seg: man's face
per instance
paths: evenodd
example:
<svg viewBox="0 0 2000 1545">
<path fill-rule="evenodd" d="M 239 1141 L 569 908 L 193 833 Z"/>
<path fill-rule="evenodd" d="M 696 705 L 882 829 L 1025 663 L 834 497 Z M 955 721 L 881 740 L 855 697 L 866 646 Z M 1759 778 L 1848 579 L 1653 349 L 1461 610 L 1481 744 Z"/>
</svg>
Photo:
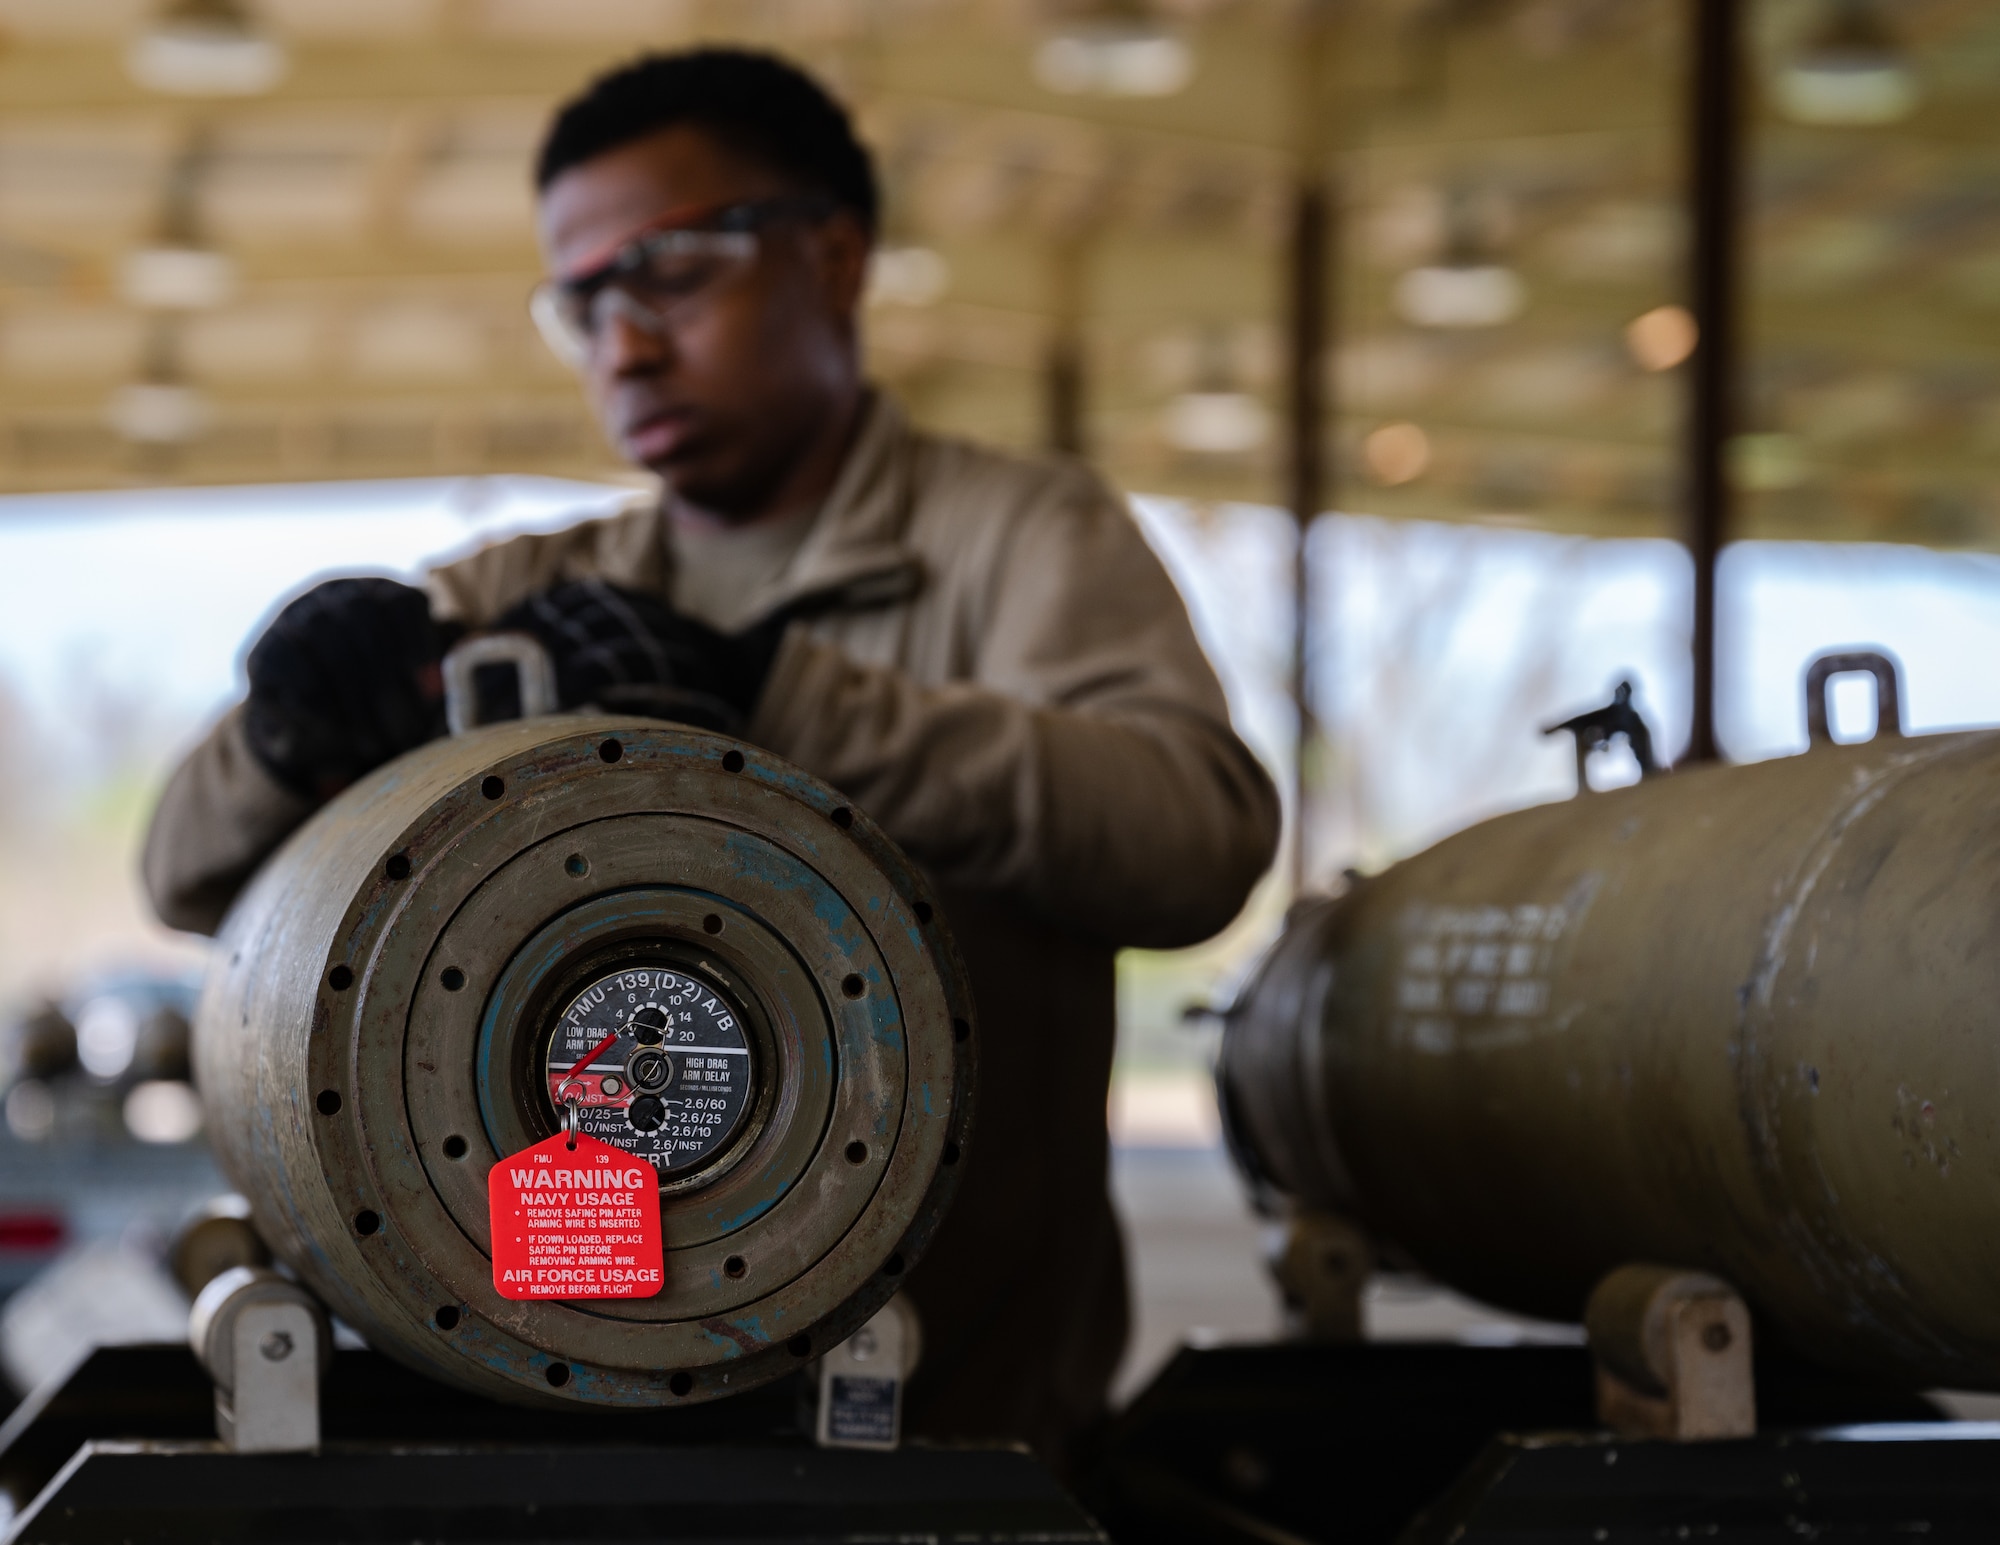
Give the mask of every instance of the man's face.
<svg viewBox="0 0 2000 1545">
<path fill-rule="evenodd" d="M 656 471 L 680 497 L 728 519 L 762 514 L 835 417 L 851 406 L 859 375 L 853 318 L 865 270 L 868 242 L 857 220 L 843 213 L 818 221 L 782 219 L 761 231 L 756 258 L 660 325 L 643 327 L 616 313 L 604 318 L 583 371 L 586 388 L 607 435 L 627 459 Z M 801 191 L 775 171 L 733 152 L 699 127 L 674 127 L 615 148 L 559 174 L 541 197 L 537 223 L 548 272 L 563 277 L 670 212 L 796 195 Z"/>
</svg>

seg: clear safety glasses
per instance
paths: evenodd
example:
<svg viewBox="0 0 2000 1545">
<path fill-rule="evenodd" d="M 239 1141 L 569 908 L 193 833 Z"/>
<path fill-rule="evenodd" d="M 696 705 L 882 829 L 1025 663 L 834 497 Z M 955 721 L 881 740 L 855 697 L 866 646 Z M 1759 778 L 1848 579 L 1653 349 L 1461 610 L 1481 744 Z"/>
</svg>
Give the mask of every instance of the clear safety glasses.
<svg viewBox="0 0 2000 1545">
<path fill-rule="evenodd" d="M 583 368 L 614 316 L 656 336 L 718 294 L 756 259 L 761 235 L 770 225 L 785 219 L 818 220 L 833 212 L 832 201 L 815 197 L 785 197 L 671 213 L 618 244 L 609 254 L 578 265 L 571 277 L 543 281 L 530 296 L 530 313 L 547 345 L 572 368 Z"/>
</svg>

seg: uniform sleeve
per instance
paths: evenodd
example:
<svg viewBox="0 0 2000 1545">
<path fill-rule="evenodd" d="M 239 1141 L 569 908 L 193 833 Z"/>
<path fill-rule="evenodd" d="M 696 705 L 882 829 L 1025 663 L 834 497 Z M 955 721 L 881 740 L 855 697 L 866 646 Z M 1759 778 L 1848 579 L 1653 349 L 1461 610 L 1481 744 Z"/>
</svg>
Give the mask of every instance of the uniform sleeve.
<svg viewBox="0 0 2000 1545">
<path fill-rule="evenodd" d="M 204 934 L 214 934 L 239 890 L 262 863 L 316 807 L 273 780 L 251 755 L 243 731 L 243 709 L 239 704 L 201 741 L 170 777 L 149 827 L 142 856 L 142 876 L 149 897 L 160 918 L 171 927 Z"/>
<path fill-rule="evenodd" d="M 158 915 L 170 926 L 194 932 L 214 933 L 238 892 L 261 864 L 317 807 L 277 784 L 249 753 L 240 703 L 200 742 L 170 778 L 147 833 L 141 868 L 146 890 Z M 654 507 L 646 506 L 545 534 L 529 534 L 496 542 L 430 571 L 425 579 L 434 617 L 475 627 L 486 625 L 521 597 L 566 579 L 602 575 L 620 584 L 658 588 L 665 580 L 665 551 Z"/>
<path fill-rule="evenodd" d="M 747 736 L 847 792 L 940 881 L 1006 893 L 1063 926 L 1124 946 L 1177 947 L 1208 937 L 1232 919 L 1276 851 L 1280 809 L 1270 778 L 1230 728 L 1225 702 L 1172 584 L 1125 509 L 1099 484 L 1079 472 L 1057 480 L 1011 522 L 969 614 L 979 619 L 971 680 L 928 685 L 897 669 L 862 665 L 796 626 L 785 640 Z"/>
<path fill-rule="evenodd" d="M 629 588 L 664 594 L 668 583 L 667 549 L 657 504 L 636 505 L 615 516 L 581 523 L 550 532 L 523 534 L 495 541 L 430 570 L 424 580 L 435 618 L 475 628 L 487 626 L 528 595 L 574 580 L 599 577 Z"/>
</svg>

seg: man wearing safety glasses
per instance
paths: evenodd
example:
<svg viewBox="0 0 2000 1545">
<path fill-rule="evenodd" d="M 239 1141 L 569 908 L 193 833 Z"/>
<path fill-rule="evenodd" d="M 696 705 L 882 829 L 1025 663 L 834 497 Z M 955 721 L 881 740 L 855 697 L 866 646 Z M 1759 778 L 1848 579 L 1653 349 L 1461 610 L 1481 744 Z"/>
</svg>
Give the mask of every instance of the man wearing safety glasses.
<svg viewBox="0 0 2000 1545">
<path fill-rule="evenodd" d="M 980 1115 L 957 1202 L 911 1282 L 926 1347 L 906 1405 L 909 1430 L 935 1439 L 1023 1439 L 1059 1463 L 1099 1414 L 1126 1335 L 1126 1277 L 1107 1189 L 1105 1105 L 1113 1038 L 1115 949 L 1189 945 L 1228 923 L 1274 852 L 1278 815 L 1271 783 L 1236 737 L 1181 602 L 1120 501 L 1080 464 L 1019 458 L 919 433 L 862 375 L 858 312 L 878 212 L 874 172 L 843 111 L 803 74 L 766 55 L 708 50 L 646 59 L 601 80 L 557 117 L 538 162 L 538 227 L 549 275 L 531 302 L 542 335 L 573 368 L 620 454 L 659 475 L 662 495 L 616 516 L 502 541 L 432 572 L 422 591 L 381 579 L 332 579 L 284 606 L 247 655 L 248 694 L 174 775 L 149 835 L 144 871 L 157 908 L 170 924 L 210 932 L 251 871 L 319 802 L 378 764 L 443 732 L 437 664 L 465 630 L 525 628 L 551 650 L 563 704 L 645 712 L 736 732 L 832 783 L 875 817 L 934 878 L 973 978 L 981 1025 Z"/>
</svg>

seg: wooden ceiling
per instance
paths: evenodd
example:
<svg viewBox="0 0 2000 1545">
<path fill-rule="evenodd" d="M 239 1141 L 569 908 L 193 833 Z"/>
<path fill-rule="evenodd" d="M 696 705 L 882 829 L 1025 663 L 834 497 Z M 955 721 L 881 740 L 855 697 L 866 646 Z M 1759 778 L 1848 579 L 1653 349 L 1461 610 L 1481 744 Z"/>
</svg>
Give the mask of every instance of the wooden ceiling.
<svg viewBox="0 0 2000 1545">
<path fill-rule="evenodd" d="M 1282 227 L 1284 104 L 1258 84 L 1277 65 L 1287 17 L 1250 6 L 1199 7 L 1200 69 L 1171 103 L 1066 99 L 1037 85 L 1031 68 L 1042 14 L 1024 4 L 553 0 L 262 0 L 258 14 L 287 45 L 291 68 L 277 89 L 255 98 L 183 101 L 143 90 L 128 77 L 124 56 L 147 11 L 129 0 L 8 0 L 0 5 L 0 486 L 18 489 L 516 470 L 591 475 L 615 470 L 567 375 L 532 333 L 524 301 L 538 271 L 530 223 L 529 158 L 552 107 L 596 73 L 642 49 L 720 38 L 771 44 L 815 66 L 855 103 L 891 188 L 886 246 L 936 254 L 890 270 L 868 323 L 875 369 L 928 420 L 1022 445 L 1041 437 L 1040 364 L 1080 271 L 1094 349 L 1107 351 L 1094 419 L 1173 390 L 1201 329 L 1244 335 L 1259 385 L 1270 374 L 1273 236 Z M 193 168 L 180 222 L 232 261 L 236 280 L 224 304 L 184 313 L 148 313 L 122 294 L 123 265 L 176 218 L 172 189 Z M 203 423 L 182 444 L 136 444 L 112 428 L 121 389 L 165 375 L 199 390 Z M 1261 492 L 1256 473 L 1230 467 L 1219 486 Z"/>
<path fill-rule="evenodd" d="M 1219 499 L 1278 497 L 1285 234 L 1298 169 L 1324 169 L 1340 189 L 1333 445 L 1346 508 L 1635 534 L 1671 531 L 1678 494 L 1681 373 L 1642 362 L 1627 325 L 1682 294 L 1680 0 L 788 0 L 250 0 L 290 62 L 269 93 L 227 100 L 166 97 L 133 83 L 126 53 L 154 10 L 145 0 L 0 0 L 0 488 L 13 490 L 505 471 L 604 476 L 619 470 L 524 310 L 536 274 L 526 166 L 550 109 L 594 74 L 642 49 L 721 39 L 768 44 L 809 63 L 853 102 L 886 173 L 889 258 L 867 320 L 872 369 L 929 424 L 1023 446 L 1047 436 L 1046 360 L 1066 338 L 1082 350 L 1087 446 L 1127 487 Z M 1750 186 L 1755 264 L 1741 477 L 1753 523 L 1773 533 L 1999 543 L 2000 138 L 1989 107 L 2000 81 L 2000 7 L 1989 0 L 1904 0 L 1892 9 L 1927 77 L 1921 109 L 1894 128 L 1801 130 L 1763 109 Z M 1066 95 L 1041 84 L 1034 63 L 1052 28 L 1103 9 L 1149 10 L 1192 50 L 1186 87 L 1151 98 Z M 218 305 L 182 312 L 151 311 L 129 299 L 129 255 L 178 231 L 227 256 L 235 281 Z M 1506 267 L 1519 291 L 1513 313 L 1484 328 L 1427 327 L 1407 314 L 1406 275 L 1438 263 Z M 197 414 L 178 439 L 133 439 L 134 386 L 184 385 Z M 1752 7 L 1762 82 L 1825 0 L 1772 0 Z M 1208 450 L 1184 428 L 1189 394 L 1236 409 Z"/>
</svg>

